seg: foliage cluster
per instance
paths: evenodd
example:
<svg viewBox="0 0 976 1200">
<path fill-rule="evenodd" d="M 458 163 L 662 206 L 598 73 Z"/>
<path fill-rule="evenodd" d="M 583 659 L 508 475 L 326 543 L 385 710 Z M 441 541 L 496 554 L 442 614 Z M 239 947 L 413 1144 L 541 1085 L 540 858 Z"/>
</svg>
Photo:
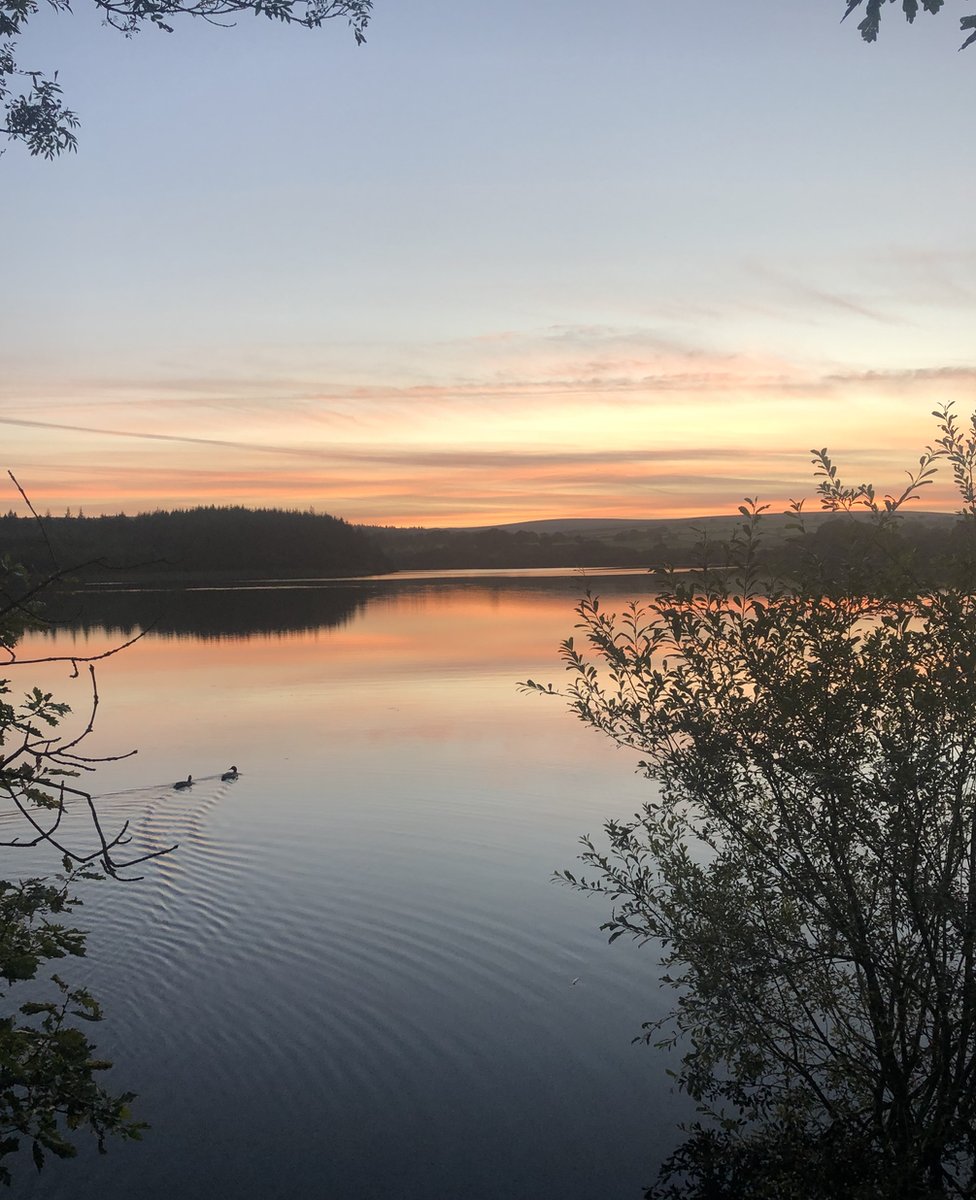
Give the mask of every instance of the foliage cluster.
<svg viewBox="0 0 976 1200">
<path fill-rule="evenodd" d="M 40 9 L 42 0 L 0 0 L 0 126 L 0 133 L 25 145 L 30 154 L 51 158 L 77 148 L 78 116 L 65 104 L 57 73 L 24 66 L 18 61 L 16 40 Z M 195 17 L 220 26 L 242 14 L 248 13 L 308 29 L 318 28 L 330 19 L 345 19 L 359 44 L 363 43 L 372 8 L 372 0 L 91 0 L 106 24 L 130 37 L 147 26 L 169 33 L 175 28 L 171 22 L 182 17 Z M 845 0 L 844 20 L 858 9 L 865 13 L 857 26 L 864 41 L 876 41 L 885 5 L 896 0 Z M 906 20 L 913 23 L 921 6 L 927 13 L 938 14 L 945 0 L 900 0 Z M 968 35 L 961 49 L 976 41 L 976 15 L 960 18 L 960 30 Z M 70 12 L 70 0 L 46 0 L 56 12 Z"/>
<path fill-rule="evenodd" d="M 97 1055 L 94 1043 L 70 1018 L 91 1022 L 102 1020 L 102 1010 L 88 989 L 70 985 L 55 973 L 43 999 L 20 1000 L 14 1013 L 0 1018 L 0 1183 L 12 1183 L 11 1159 L 26 1141 L 39 1171 L 49 1154 L 59 1158 L 73 1157 L 78 1151 L 72 1136 L 77 1130 L 90 1130 L 103 1153 L 107 1135 L 138 1140 L 145 1125 L 133 1120 L 129 1107 L 133 1093 L 109 1094 L 98 1078 L 112 1064 Z M 78 877 L 97 878 L 91 871 L 67 872 L 51 880 L 31 879 L 14 883 L 0 881 L 0 973 L 9 987 L 33 980 L 44 962 L 85 954 L 85 935 L 59 919 L 78 903 L 68 892 Z"/>
<path fill-rule="evenodd" d="M 864 15 L 858 26 L 862 38 L 868 42 L 873 42 L 877 39 L 885 3 L 895 3 L 897 0 L 846 0 L 847 6 L 843 20 L 857 10 L 863 11 Z M 918 14 L 920 5 L 925 12 L 936 15 L 943 7 L 945 0 L 901 0 L 902 10 L 908 22 L 913 23 Z M 976 15 L 960 17 L 960 28 L 963 33 L 972 30 L 959 49 L 964 49 L 976 40 Z"/>
<path fill-rule="evenodd" d="M 57 70 L 49 74 L 18 62 L 16 39 L 40 10 L 42 0 L 0 0 L 0 122 L 0 133 L 25 144 L 30 154 L 49 158 L 77 148 L 78 117 L 65 104 Z M 130 38 L 147 25 L 165 33 L 173 32 L 172 20 L 185 16 L 195 17 L 220 26 L 235 16 L 248 13 L 308 29 L 317 28 L 329 19 L 346 18 L 358 43 L 363 43 L 373 0 L 91 0 L 107 24 Z M 70 12 L 70 0 L 46 0 L 50 8 L 58 12 Z"/>
<path fill-rule="evenodd" d="M 705 1119 L 668 1167 L 655 1196 L 819 1196 L 826 1163 L 860 1164 L 834 1196 L 973 1196 L 976 1130 L 976 573 L 974 569 L 976 422 L 963 430 L 947 409 L 938 416 L 940 437 L 923 455 L 903 494 L 878 501 L 871 486 L 844 487 L 825 450 L 814 452 L 821 502 L 830 512 L 869 512 L 877 570 L 826 575 L 806 536 L 801 504 L 793 507 L 801 568 L 787 581 L 772 579 L 758 566 L 763 510 L 752 501 L 741 507 L 742 527 L 725 567 L 664 577 L 659 592 L 617 617 L 589 595 L 578 608 L 584 644 L 568 639 L 562 653 L 572 680 L 565 693 L 580 720 L 641 755 L 640 768 L 657 785 L 640 814 L 605 825 L 606 843 L 583 838 L 583 872 L 561 872 L 562 881 L 613 901 L 606 931 L 660 946 L 665 981 L 677 990 L 670 1018 L 645 1028 L 647 1042 L 682 1050 L 677 1082 L 697 1100 Z M 950 463 L 963 501 L 961 554 L 943 587 L 920 586 L 899 536 L 900 509 L 927 485 L 939 459 Z"/>
<path fill-rule="evenodd" d="M 63 733 L 60 727 L 70 708 L 35 686 L 17 698 L 14 676 L 32 661 L 18 656 L 18 643 L 26 629 L 40 622 L 36 600 L 52 577 L 40 580 L 5 556 L 0 559 L 0 646 L 7 678 L 0 679 L 0 797 L 14 821 L 1 845 L 12 849 L 44 845 L 59 851 L 62 870 L 52 878 L 0 882 L 0 975 L 7 983 L 8 1013 L 0 1018 L 0 1182 L 11 1183 L 10 1157 L 28 1144 L 38 1170 L 47 1156 L 70 1157 L 77 1153 L 73 1135 L 81 1129 L 91 1131 L 103 1151 L 107 1134 L 136 1139 L 144 1126 L 129 1115 L 130 1093 L 114 1096 L 100 1084 L 100 1076 L 111 1064 L 96 1055 L 94 1043 L 74 1021 L 100 1021 L 101 1009 L 87 988 L 69 985 L 60 975 L 51 975 L 49 985 L 36 982 L 28 999 L 23 990 L 49 961 L 85 955 L 85 934 L 63 920 L 79 902 L 71 893 L 77 881 L 101 878 L 95 867 L 112 876 L 156 855 L 119 858 L 128 839 L 125 826 L 113 836 L 106 836 L 91 796 L 75 780 L 98 762 L 83 755 L 81 745 L 93 725 L 98 699 L 93 662 L 88 661 L 92 708 L 79 733 Z M 62 821 L 72 801 L 87 808 L 95 841 L 92 850 L 69 845 L 62 837 Z"/>
</svg>

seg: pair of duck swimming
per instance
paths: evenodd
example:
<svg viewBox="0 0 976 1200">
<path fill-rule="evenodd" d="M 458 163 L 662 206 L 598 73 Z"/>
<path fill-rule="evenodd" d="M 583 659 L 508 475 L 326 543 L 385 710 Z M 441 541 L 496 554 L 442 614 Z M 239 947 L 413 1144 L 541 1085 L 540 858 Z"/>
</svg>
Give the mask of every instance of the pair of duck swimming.
<svg viewBox="0 0 976 1200">
<path fill-rule="evenodd" d="M 222 781 L 229 781 L 237 779 L 239 774 L 236 765 L 232 765 L 230 769 L 224 772 L 220 777 Z M 173 786 L 175 790 L 184 790 L 193 786 L 193 779 L 192 775 L 188 775 L 186 780 L 180 780 L 175 782 Z"/>
</svg>

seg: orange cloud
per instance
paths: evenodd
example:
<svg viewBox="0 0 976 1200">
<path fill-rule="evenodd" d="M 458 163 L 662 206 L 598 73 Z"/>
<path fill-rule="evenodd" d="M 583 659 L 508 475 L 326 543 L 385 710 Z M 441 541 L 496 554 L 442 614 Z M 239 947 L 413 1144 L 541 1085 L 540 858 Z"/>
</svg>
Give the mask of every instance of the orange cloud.
<svg viewBox="0 0 976 1200">
<path fill-rule="evenodd" d="M 937 403 L 956 399 L 962 413 L 971 399 L 976 367 L 963 363 L 900 368 L 794 361 L 761 352 L 722 353 L 686 346 L 653 331 L 561 326 L 532 335 L 503 333 L 432 348 L 429 362 L 411 347 L 401 379 L 372 378 L 362 363 L 339 382 L 313 360 L 288 372 L 191 374 L 177 370 L 140 382 L 127 374 L 61 381 L 13 376 L 0 383 L 6 459 L 40 508 L 112 512 L 223 503 L 317 509 L 367 523 L 463 525 L 557 516 L 656 516 L 728 511 L 745 495 L 758 495 L 776 505 L 812 490 L 807 447 L 828 444 L 852 480 L 872 479 L 881 490 L 899 488 L 903 472 L 935 430 L 928 414 Z M 951 489 L 942 481 L 925 496 L 926 507 L 952 507 Z"/>
</svg>

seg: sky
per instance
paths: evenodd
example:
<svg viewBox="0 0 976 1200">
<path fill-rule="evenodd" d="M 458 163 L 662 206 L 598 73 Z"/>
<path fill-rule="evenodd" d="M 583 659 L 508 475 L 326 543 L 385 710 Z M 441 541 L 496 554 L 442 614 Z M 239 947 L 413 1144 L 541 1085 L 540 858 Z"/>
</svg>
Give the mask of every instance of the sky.
<svg viewBox="0 0 976 1200">
<path fill-rule="evenodd" d="M 19 41 L 20 65 L 58 73 L 67 103 L 81 118 L 78 153 L 47 163 L 12 143 L 0 159 L 0 457 L 41 511 L 126 512 L 214 504 L 313 509 L 367 524 L 465 526 L 554 517 L 659 517 L 731 512 L 746 495 L 778 507 L 814 491 L 809 449 L 828 446 L 845 480 L 895 492 L 936 432 L 931 410 L 950 401 L 964 418 L 976 407 L 976 170 L 972 148 L 976 45 L 959 54 L 962 0 L 909 24 L 889 5 L 877 44 L 863 44 L 841 0 L 620 0 L 612 6 L 569 0 L 376 0 L 366 46 L 339 20 L 311 32 L 243 14 L 232 29 L 177 19 L 173 35 L 148 29 L 130 39 L 103 25 L 88 0 L 71 13 L 40 12 Z M 954 507 L 945 471 L 921 506 Z M 4 478 L 0 509 L 19 508 L 17 491 Z"/>
</svg>

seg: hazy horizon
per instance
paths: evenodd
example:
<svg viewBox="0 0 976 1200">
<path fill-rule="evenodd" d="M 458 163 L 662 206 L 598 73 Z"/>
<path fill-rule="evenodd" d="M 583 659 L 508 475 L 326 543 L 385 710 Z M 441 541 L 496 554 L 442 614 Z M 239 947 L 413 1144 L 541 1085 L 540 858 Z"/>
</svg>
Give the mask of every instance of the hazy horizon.
<svg viewBox="0 0 976 1200">
<path fill-rule="evenodd" d="M 300 515 L 308 514 L 339 520 L 356 527 L 407 531 L 415 529 L 437 530 L 442 529 L 453 532 L 473 532 L 490 529 L 550 528 L 591 526 L 595 529 L 619 526 L 623 529 L 677 522 L 690 524 L 696 521 L 741 521 L 742 517 L 736 505 L 725 511 L 665 515 L 656 517 L 631 516 L 615 517 L 568 515 L 557 517 L 523 517 L 501 522 L 451 525 L 420 525 L 353 521 L 338 513 L 316 508 L 306 509 L 269 504 L 248 505 L 214 504 L 219 508 L 243 508 L 249 511 L 271 510 Z M 67 518 L 75 519 L 152 516 L 159 513 L 188 511 L 209 505 L 177 505 L 172 508 L 141 509 L 136 511 L 89 512 L 69 505 L 64 512 L 45 511 L 36 515 L 12 505 L 5 512 L 28 521 Z M 959 516 L 957 509 L 941 509 L 906 507 L 900 512 L 900 517 L 950 520 Z M 763 515 L 764 519 L 794 518 L 795 514 L 787 508 L 770 507 Z M 804 506 L 803 519 L 838 515 L 827 510 Z M 853 510 L 855 516 L 868 517 L 867 510 L 860 507 Z"/>
</svg>

